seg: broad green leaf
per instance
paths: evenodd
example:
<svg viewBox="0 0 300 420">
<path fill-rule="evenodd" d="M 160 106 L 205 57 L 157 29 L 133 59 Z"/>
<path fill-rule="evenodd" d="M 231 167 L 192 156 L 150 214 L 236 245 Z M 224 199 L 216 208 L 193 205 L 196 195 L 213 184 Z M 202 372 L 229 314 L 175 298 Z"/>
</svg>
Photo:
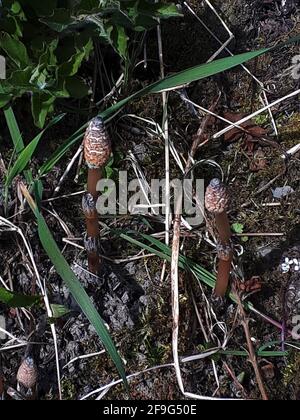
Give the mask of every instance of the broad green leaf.
<svg viewBox="0 0 300 420">
<path fill-rule="evenodd" d="M 11 73 L 11 74 L 8 80 L 8 83 L 16 89 L 20 91 L 20 95 L 23 93 L 21 92 L 25 90 L 29 91 L 31 89 L 30 84 L 30 80 L 32 75 L 32 71 L 33 71 L 32 67 L 27 67 L 22 70 L 17 70 Z"/>
<path fill-rule="evenodd" d="M 77 50 L 77 52 L 65 63 L 59 66 L 57 74 L 58 74 L 58 77 L 63 75 L 68 76 L 73 76 L 77 74 L 78 70 L 82 63 L 82 61 L 88 57 L 91 51 L 93 46 L 92 41 L 93 40 L 89 39 L 86 45 L 82 48 Z"/>
<path fill-rule="evenodd" d="M 1 302 L 7 305 L 12 308 L 20 308 L 31 307 L 34 305 L 39 304 L 42 302 L 42 298 L 39 296 L 29 296 L 9 291 L 3 288 L 0 288 L 0 302 Z"/>
<path fill-rule="evenodd" d="M 183 16 L 179 11 L 177 6 L 174 4 L 169 4 L 171 5 L 165 4 L 159 4 L 156 10 L 160 18 L 181 17 Z"/>
<path fill-rule="evenodd" d="M 47 75 L 48 77 L 47 69 L 42 66 L 38 65 L 33 71 L 30 78 L 29 83 L 35 86 L 35 88 L 42 90 L 46 88 L 47 86 Z"/>
<path fill-rule="evenodd" d="M 49 93 L 44 92 L 40 93 L 36 92 L 38 93 L 33 93 L 31 100 L 32 116 L 33 114 L 35 125 L 40 128 L 43 128 L 48 114 L 49 113 L 53 111 L 53 105 L 56 98 L 52 95 Z"/>
<path fill-rule="evenodd" d="M 174 17 L 179 17 L 183 16 L 179 11 L 177 7 L 174 3 L 169 4 L 165 4 L 161 2 L 150 4 L 148 2 L 142 1 L 138 4 L 137 11 L 137 16 L 140 15 L 145 15 L 151 17 L 167 18 Z"/>
<path fill-rule="evenodd" d="M 62 32 L 72 24 L 76 21 L 75 20 L 71 18 L 70 10 L 59 8 L 61 9 L 55 9 L 52 15 L 46 18 L 42 18 L 38 20 L 48 26 L 53 30 L 57 32 Z"/>
<path fill-rule="evenodd" d="M 140 14 L 139 14 L 135 20 L 135 24 L 134 29 L 135 31 L 139 32 L 143 31 L 148 30 L 154 26 L 155 25 L 157 25 L 157 19 L 153 18 L 153 17 Z"/>
<path fill-rule="evenodd" d="M 22 188 L 23 193 L 35 215 L 37 220 L 39 237 L 42 245 L 49 258 L 56 270 L 67 286 L 83 312 L 95 329 L 105 348 L 115 364 L 122 379 L 128 390 L 128 386 L 124 366 L 121 358 L 101 317 L 91 301 L 85 290 L 77 278 L 62 254 L 51 233 L 43 217 L 25 187 Z"/>
<path fill-rule="evenodd" d="M 18 1 L 14 1 L 11 7 L 11 11 L 15 14 L 17 14 L 21 12 L 21 7 L 19 2 Z"/>
<path fill-rule="evenodd" d="M 127 50 L 128 36 L 127 36 L 124 28 L 120 26 L 116 25 L 118 26 L 115 26 L 111 35 L 112 39 L 112 42 L 114 47 L 120 56 L 124 59 L 126 59 L 127 54 Z"/>
<path fill-rule="evenodd" d="M 88 95 L 89 90 L 87 85 L 85 84 L 84 80 L 76 76 L 72 77 L 70 77 L 66 78 L 65 83 L 65 88 L 69 95 L 73 98 L 80 99 Z"/>
<path fill-rule="evenodd" d="M 14 178 L 24 170 L 28 164 L 32 157 L 35 151 L 38 144 L 46 130 L 50 128 L 57 123 L 64 117 L 64 113 L 62 115 L 55 117 L 45 129 L 38 134 L 18 156 L 17 160 L 13 166 L 9 171 L 6 179 L 5 186 L 8 188 L 11 184 Z"/>
<path fill-rule="evenodd" d="M 115 26 L 119 26 L 125 29 L 132 29 L 134 24 L 134 20 L 131 17 L 127 10 L 117 10 L 113 11 L 112 15 L 111 15 L 112 9 L 110 12 L 109 9 L 107 11 L 111 16 L 112 17 L 108 20 L 111 25 Z M 157 21 L 156 24 L 157 26 Z"/>
<path fill-rule="evenodd" d="M 16 22 L 16 19 L 12 17 L 6 17 L 6 19 L 0 19 L 0 32 L 2 32 L 2 31 L 12 35 L 18 35 L 18 26 Z"/>
<path fill-rule="evenodd" d="M 7 105 L 10 101 L 12 97 L 12 95 L 8 94 L 4 94 L 0 93 L 0 108 L 2 108 Z"/>
<path fill-rule="evenodd" d="M 53 304 L 51 304 L 51 308 L 53 316 L 53 319 L 58 319 L 70 313 L 71 311 L 63 305 Z"/>
<path fill-rule="evenodd" d="M 30 63 L 30 62 L 25 45 L 22 42 L 6 33 L 2 33 L 0 37 L 0 46 L 9 58 L 20 68 L 26 68 Z"/>
<path fill-rule="evenodd" d="M 77 14 L 78 13 L 82 14 L 85 13 L 92 13 L 98 11 L 100 3 L 100 0 L 81 0 L 76 7 Z"/>
</svg>

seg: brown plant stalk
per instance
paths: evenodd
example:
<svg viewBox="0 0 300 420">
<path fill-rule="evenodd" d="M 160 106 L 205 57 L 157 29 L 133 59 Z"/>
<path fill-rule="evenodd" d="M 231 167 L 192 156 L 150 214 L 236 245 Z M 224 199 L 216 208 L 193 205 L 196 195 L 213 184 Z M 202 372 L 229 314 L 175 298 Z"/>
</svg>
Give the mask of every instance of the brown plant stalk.
<svg viewBox="0 0 300 420">
<path fill-rule="evenodd" d="M 87 233 L 85 240 L 85 245 L 88 255 L 88 264 L 90 272 L 97 275 L 99 272 L 101 262 L 99 254 L 100 233 L 99 226 L 98 214 L 96 209 L 96 205 L 99 194 L 97 190 L 97 183 L 101 180 L 103 168 L 105 165 L 111 154 L 111 142 L 105 127 L 103 119 L 99 117 L 95 117 L 90 123 L 86 131 L 84 141 L 84 154 L 86 163 L 88 168 L 87 193 L 84 195 L 82 205 L 86 220 Z"/>
<path fill-rule="evenodd" d="M 214 294 L 218 297 L 224 297 L 228 287 L 233 256 L 231 241 L 231 230 L 228 218 L 227 211 L 229 203 L 229 194 L 226 186 L 219 179 L 215 178 L 210 183 L 206 191 L 205 200 L 205 206 L 208 211 L 214 215 L 216 228 L 218 235 L 218 243 L 217 247 L 218 255 L 218 270 L 216 284 Z"/>
</svg>

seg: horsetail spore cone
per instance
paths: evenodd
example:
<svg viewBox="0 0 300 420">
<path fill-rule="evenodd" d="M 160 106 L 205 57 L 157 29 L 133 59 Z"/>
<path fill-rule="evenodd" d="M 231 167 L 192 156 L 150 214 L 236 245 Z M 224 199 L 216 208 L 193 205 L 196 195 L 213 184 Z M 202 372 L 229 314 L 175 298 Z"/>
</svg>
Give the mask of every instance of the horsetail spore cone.
<svg viewBox="0 0 300 420">
<path fill-rule="evenodd" d="M 105 127 L 103 119 L 99 117 L 95 117 L 89 124 L 84 137 L 84 154 L 88 170 L 87 194 L 84 195 L 82 205 L 84 213 L 86 217 L 87 233 L 85 240 L 85 245 L 88 255 L 89 270 L 94 274 L 98 274 L 100 266 L 99 248 L 100 236 L 98 216 L 96 209 L 96 203 L 98 198 L 97 185 L 102 176 L 102 171 L 111 154 L 111 143 L 110 138 Z"/>
<path fill-rule="evenodd" d="M 98 181 L 101 179 L 102 174 L 102 170 L 109 158 L 111 154 L 111 143 L 110 138 L 105 127 L 103 119 L 99 117 L 95 117 L 89 124 L 85 134 L 84 141 L 84 154 L 85 158 L 88 168 L 88 192 L 92 194 L 95 200 L 97 197 L 97 191 L 96 189 Z"/>
<path fill-rule="evenodd" d="M 210 183 L 206 191 L 205 200 L 205 205 L 207 210 L 212 213 L 215 217 L 216 228 L 218 232 L 219 240 L 217 248 L 219 261 L 218 268 L 218 272 L 215 290 L 214 292 L 216 296 L 221 297 L 225 296 L 228 286 L 231 268 L 232 257 L 231 234 L 230 226 L 227 214 L 230 198 L 228 190 L 225 184 L 219 179 L 215 178 Z"/>
</svg>

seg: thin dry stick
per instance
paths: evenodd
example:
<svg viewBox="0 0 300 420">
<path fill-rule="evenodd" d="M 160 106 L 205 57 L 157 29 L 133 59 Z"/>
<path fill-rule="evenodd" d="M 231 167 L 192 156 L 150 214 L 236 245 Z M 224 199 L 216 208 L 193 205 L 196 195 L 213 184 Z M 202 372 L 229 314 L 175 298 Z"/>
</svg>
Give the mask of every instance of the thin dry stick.
<svg viewBox="0 0 300 420">
<path fill-rule="evenodd" d="M 249 326 L 249 321 L 246 315 L 241 299 L 239 292 L 234 287 L 234 292 L 239 309 L 241 316 L 241 323 L 244 329 L 245 334 L 247 342 L 249 353 L 249 358 L 254 370 L 256 377 L 259 389 L 263 400 L 267 401 L 269 400 L 262 377 L 257 361 L 256 353 L 252 343 L 250 331 Z"/>
<path fill-rule="evenodd" d="M 211 35 L 221 46 L 221 47 L 213 57 L 214 58 L 220 54 L 224 49 L 229 55 L 233 57 L 234 55 L 228 47 L 229 44 L 234 37 L 234 36 L 230 30 L 214 8 L 210 5 L 211 9 L 221 22 L 227 31 L 230 36 L 228 40 L 223 43 L 207 25 L 200 18 L 191 7 L 187 2 L 184 2 L 185 5 L 190 12 L 205 28 Z M 241 66 L 253 79 L 260 87 L 262 89 L 263 95 L 262 101 L 265 101 L 265 105 L 269 105 L 269 103 L 264 84 L 253 74 L 251 72 L 243 63 Z M 270 116 L 271 121 L 273 125 L 275 134 L 278 135 L 278 131 L 274 117 L 271 109 L 267 109 Z M 209 2 L 206 0 L 207 4 Z"/>
<path fill-rule="evenodd" d="M 220 95 L 218 95 L 218 96 L 213 102 L 210 108 L 209 109 L 209 115 L 204 117 L 203 118 L 199 128 L 195 136 L 194 135 L 194 139 L 191 150 L 189 154 L 188 161 L 186 165 L 186 171 L 184 172 L 188 173 L 190 170 L 193 164 L 195 155 L 200 145 L 203 140 L 203 136 L 208 126 L 212 119 L 212 117 L 220 99 Z"/>
<path fill-rule="evenodd" d="M 81 398 L 81 400 L 86 400 L 92 396 L 96 394 L 100 394 L 101 392 L 105 390 L 109 390 L 113 387 L 117 385 L 122 383 L 124 381 L 121 379 L 112 382 L 97 389 L 93 391 Z M 127 376 L 127 380 L 130 381 L 130 380 L 146 373 L 160 369 L 169 368 L 171 368 L 175 365 L 171 364 L 164 364 L 166 365 L 161 365 L 149 368 L 143 371 L 131 374 L 132 375 Z"/>
</svg>

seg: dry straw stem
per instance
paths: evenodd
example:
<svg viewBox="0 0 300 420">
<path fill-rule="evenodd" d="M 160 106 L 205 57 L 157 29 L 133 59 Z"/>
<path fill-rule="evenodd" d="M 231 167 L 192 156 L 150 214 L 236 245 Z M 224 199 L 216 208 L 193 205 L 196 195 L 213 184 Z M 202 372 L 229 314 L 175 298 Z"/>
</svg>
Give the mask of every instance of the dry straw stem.
<svg viewBox="0 0 300 420">
<path fill-rule="evenodd" d="M 99 245 L 100 235 L 98 217 L 96 209 L 96 203 L 98 198 L 97 183 L 101 180 L 103 168 L 105 165 L 111 154 L 111 142 L 103 121 L 100 117 L 96 117 L 89 123 L 84 140 L 84 154 L 88 169 L 87 193 L 83 198 L 83 211 L 86 217 L 87 233 L 85 241 L 85 245 L 88 255 L 88 263 L 90 272 L 97 275 L 99 271 L 100 267 Z"/>
<path fill-rule="evenodd" d="M 206 191 L 205 202 L 206 209 L 215 216 L 215 223 L 219 239 L 219 243 L 217 247 L 219 260 L 218 267 L 218 271 L 216 284 L 214 292 L 216 296 L 221 297 L 225 296 L 228 286 L 231 269 L 231 265 L 233 256 L 231 244 L 231 230 L 227 214 L 227 210 L 229 203 L 229 194 L 226 186 L 219 179 L 215 178 L 210 183 Z"/>
<path fill-rule="evenodd" d="M 47 315 L 49 318 L 53 318 L 53 314 L 47 293 L 47 288 L 44 288 L 43 283 L 36 265 L 32 251 L 21 229 L 17 227 L 10 222 L 5 219 L 0 218 L 6 224 L 13 228 L 21 237 L 28 253 L 36 277 L 37 283 L 42 293 L 45 305 L 47 311 Z M 58 343 L 55 325 L 51 322 L 50 326 L 53 339 L 56 363 L 57 377 L 58 385 L 59 399 L 62 400 L 61 378 L 60 371 L 59 356 L 58 347 Z M 33 212 L 37 212 L 37 207 L 28 190 L 24 184 L 20 182 L 20 189 L 24 197 L 27 201 L 31 208 Z"/>
<path fill-rule="evenodd" d="M 1 359 L 1 354 L 0 357 L 0 400 L 4 399 L 3 398 L 4 390 L 4 379 L 3 375 Z"/>
</svg>

